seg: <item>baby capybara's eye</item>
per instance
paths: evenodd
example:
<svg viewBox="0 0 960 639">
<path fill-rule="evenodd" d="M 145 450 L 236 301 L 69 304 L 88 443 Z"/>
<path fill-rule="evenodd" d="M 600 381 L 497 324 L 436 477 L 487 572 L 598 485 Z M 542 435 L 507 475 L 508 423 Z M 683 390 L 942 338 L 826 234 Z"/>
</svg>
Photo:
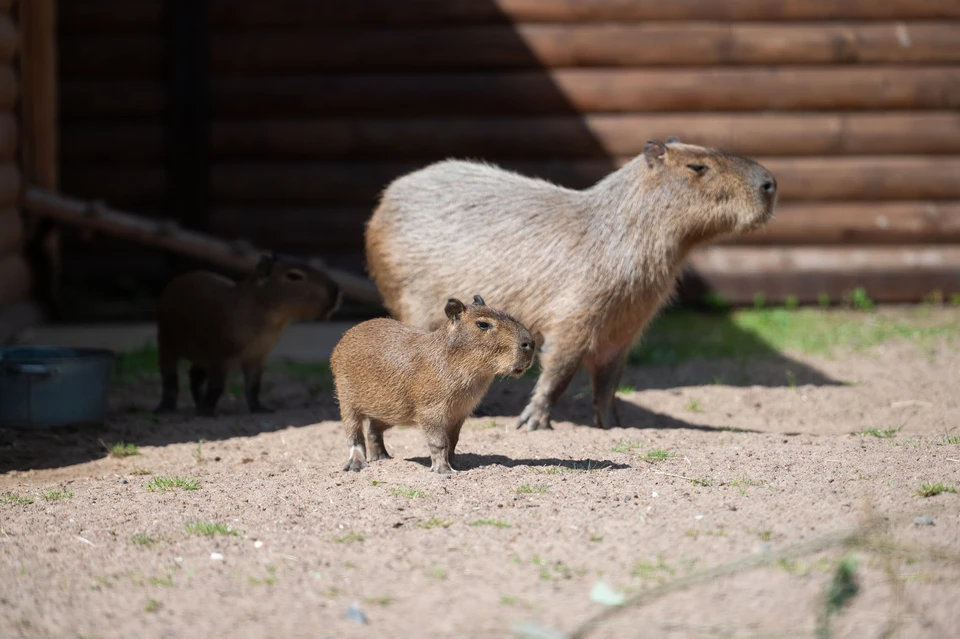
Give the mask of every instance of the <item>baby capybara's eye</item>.
<svg viewBox="0 0 960 639">
<path fill-rule="evenodd" d="M 478 321 L 477 323 L 476 321 L 476 326 L 480 329 L 485 331 L 491 328 L 491 324 L 487 322 L 483 321 Z"/>
</svg>

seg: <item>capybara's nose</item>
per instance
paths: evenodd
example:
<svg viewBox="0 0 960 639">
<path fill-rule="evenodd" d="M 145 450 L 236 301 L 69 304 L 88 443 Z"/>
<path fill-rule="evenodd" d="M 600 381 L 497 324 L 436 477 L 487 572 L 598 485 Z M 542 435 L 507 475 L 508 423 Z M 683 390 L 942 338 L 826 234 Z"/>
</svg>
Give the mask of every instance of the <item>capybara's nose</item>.
<svg viewBox="0 0 960 639">
<path fill-rule="evenodd" d="M 527 352 L 532 351 L 534 347 L 534 345 L 532 341 L 525 341 L 520 344 L 520 346 L 522 351 Z"/>
<path fill-rule="evenodd" d="M 764 194 L 771 197 L 777 193 L 777 185 L 776 180 L 772 174 L 768 173 L 762 178 L 760 188 Z"/>
</svg>

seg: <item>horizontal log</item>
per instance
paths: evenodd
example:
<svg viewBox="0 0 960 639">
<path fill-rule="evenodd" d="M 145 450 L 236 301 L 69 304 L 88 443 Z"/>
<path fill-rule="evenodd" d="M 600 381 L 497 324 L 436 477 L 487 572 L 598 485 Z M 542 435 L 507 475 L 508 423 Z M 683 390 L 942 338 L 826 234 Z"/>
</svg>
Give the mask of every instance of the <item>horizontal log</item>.
<svg viewBox="0 0 960 639">
<path fill-rule="evenodd" d="M 9 112 L 0 112 L 0 162 L 7 162 L 15 158 L 18 145 L 19 131 L 17 120 L 13 113 Z"/>
<path fill-rule="evenodd" d="M 398 2 L 391 0 L 366 0 L 362 2 L 347 0 L 274 0 L 268 3 L 257 0 L 209 0 L 211 24 L 221 27 L 292 27 L 384 24 L 403 25 L 526 22 L 642 22 L 662 20 L 772 21 L 789 20 L 891 20 L 960 18 L 960 8 L 953 0 L 888 0 L 881 2 L 866 0 L 784 0 L 776 2 L 733 0 L 672 0 L 666 3 L 659 0 L 423 0 L 416 2 Z"/>
<path fill-rule="evenodd" d="M 30 291 L 32 283 L 31 271 L 27 262 L 21 254 L 13 254 L 0 259 L 0 308 L 27 297 Z"/>
<path fill-rule="evenodd" d="M 479 115 L 520 114 L 567 114 L 597 112 L 694 111 L 954 109 L 960 106 L 960 67 L 890 67 L 865 66 L 854 68 L 739 68 L 647 70 L 563 70 L 547 72 L 384 74 L 342 74 L 277 77 L 219 77 L 212 84 L 213 111 L 224 118 L 249 115 L 282 117 L 344 115 L 412 115 L 421 117 L 445 114 Z M 115 91 L 130 91 L 115 85 Z M 65 91 L 75 90 L 65 83 Z"/>
<path fill-rule="evenodd" d="M 265 252 L 248 243 L 233 243 L 205 234 L 180 228 L 171 220 L 156 221 L 109 208 L 105 205 L 69 198 L 38 188 L 29 188 L 24 198 L 24 205 L 31 213 L 76 227 L 170 251 L 241 272 L 250 270 Z M 317 268 L 325 270 L 343 290 L 344 294 L 364 302 L 379 303 L 379 294 L 371 282 L 365 278 L 328 268 L 321 260 L 315 258 L 309 261 Z"/>
<path fill-rule="evenodd" d="M 23 236 L 23 222 L 21 212 L 13 208 L 9 208 L 0 210 L 0 257 L 5 256 L 11 253 L 15 252 L 19 253 L 22 246 Z"/>
<path fill-rule="evenodd" d="M 164 28 L 165 13 L 164 0 L 84 0 L 80 2 L 62 2 L 58 4 L 59 30 L 61 34 L 70 34 L 76 32 L 110 31 L 159 30 Z"/>
<path fill-rule="evenodd" d="M 684 141 L 749 155 L 788 156 L 817 155 L 960 154 L 960 112 L 945 112 L 766 114 L 610 114 L 575 116 L 463 118 L 430 118 L 215 121 L 212 130 L 212 150 L 221 159 L 309 158 L 314 159 L 440 159 L 451 156 L 518 158 L 566 158 L 640 154 L 647 140 L 677 135 Z M 104 125 L 63 128 L 63 157 L 90 158 L 117 156 L 123 158 L 160 157 L 162 153 L 162 130 L 155 126 Z"/>
<path fill-rule="evenodd" d="M 863 157 L 758 158 L 777 178 L 782 201 L 845 200 L 885 200 L 960 199 L 960 157 Z M 394 178 L 423 166 L 415 163 L 376 163 L 328 164 L 287 163 L 250 164 L 231 163 L 214 165 L 212 172 L 212 191 L 219 204 L 247 202 L 306 202 L 312 205 L 349 205 L 372 206 L 380 193 Z M 552 162 L 502 161 L 501 166 L 573 188 L 584 188 L 593 184 L 625 162 L 626 158 Z"/>
<path fill-rule="evenodd" d="M 733 245 L 803 245 L 960 244 L 960 201 L 840 202 L 787 203 L 778 207 L 774 219 L 761 231 L 727 238 L 719 243 Z M 315 207 L 294 208 L 276 207 L 219 207 L 211 212 L 212 231 L 225 236 L 256 237 L 266 244 L 291 251 L 362 251 L 364 226 L 372 213 L 372 207 Z"/>
<path fill-rule="evenodd" d="M 0 63 L 8 63 L 13 60 L 18 50 L 19 38 L 17 30 L 11 17 L 0 13 Z"/>
<path fill-rule="evenodd" d="M 707 292 L 719 293 L 732 304 L 749 304 L 757 293 L 762 293 L 768 302 L 782 302 L 789 296 L 795 296 L 802 302 L 815 302 L 820 294 L 827 293 L 833 301 L 839 301 L 845 293 L 862 285 L 870 297 L 879 302 L 898 303 L 919 301 L 932 292 L 938 291 L 947 296 L 960 293 L 960 245 L 930 247 L 916 246 L 855 248 L 845 247 L 808 247 L 774 248 L 711 246 L 694 252 L 689 261 L 690 272 L 683 280 L 681 299 L 698 300 Z"/>
<path fill-rule="evenodd" d="M 947 63 L 960 61 L 960 23 L 855 23 L 791 25 L 777 24 L 686 23 L 578 25 L 533 25 L 396 29 L 344 29 L 252 31 L 213 33 L 211 41 L 211 64 L 214 74 L 304 74 L 333 71 L 528 69 L 576 67 L 606 67 L 883 63 Z M 91 74 L 106 61 L 153 70 L 163 57 L 162 41 L 148 48 L 144 40 L 88 38 L 76 41 L 65 40 L 65 68 L 77 68 Z M 108 56 L 119 51 L 129 52 L 130 61 L 118 61 Z M 150 63 L 137 57 L 150 52 Z"/>
<path fill-rule="evenodd" d="M 62 37 L 58 40 L 60 73 L 62 77 L 77 78 L 124 78 L 141 79 L 151 77 L 162 80 L 167 70 L 168 59 L 166 41 L 161 33 L 148 33 L 124 34 L 100 34 L 96 33 Z"/>
<path fill-rule="evenodd" d="M 108 120 L 123 118 L 162 118 L 167 105 L 166 86 L 164 80 L 132 80 L 64 79 L 60 84 L 60 114 L 62 122 L 99 119 Z M 2 96 L 2 84 L 0 84 L 0 96 Z"/>
<path fill-rule="evenodd" d="M 923 244 L 960 243 L 960 201 L 878 201 L 874 202 L 831 202 L 787 203 L 778 207 L 774 219 L 760 231 L 727 239 L 725 244 L 762 245 L 784 245 Z"/>
</svg>

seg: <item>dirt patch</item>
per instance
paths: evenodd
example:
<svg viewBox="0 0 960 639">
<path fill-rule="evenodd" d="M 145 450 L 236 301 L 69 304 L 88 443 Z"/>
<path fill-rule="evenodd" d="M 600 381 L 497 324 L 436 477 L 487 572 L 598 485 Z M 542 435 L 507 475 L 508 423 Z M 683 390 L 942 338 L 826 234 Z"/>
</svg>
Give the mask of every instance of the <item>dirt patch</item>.
<svg viewBox="0 0 960 639">
<path fill-rule="evenodd" d="M 443 636 L 504 637 L 524 621 L 568 633 L 606 607 L 590 599 L 597 582 L 626 597 L 745 558 L 757 557 L 860 525 L 868 512 L 880 518 L 886 538 L 907 550 L 853 549 L 857 594 L 833 623 L 835 637 L 879 637 L 892 628 L 904 637 L 949 637 L 960 624 L 956 595 L 960 566 L 941 553 L 960 553 L 960 495 L 947 490 L 960 484 L 960 352 L 946 339 L 919 343 L 890 339 L 861 352 L 686 361 L 630 367 L 620 399 L 625 428 L 600 431 L 587 427 L 591 414 L 585 378 L 577 377 L 556 411 L 555 431 L 528 433 L 512 429 L 533 380 L 497 383 L 486 404 L 497 416 L 470 420 L 464 429 L 457 461 L 466 472 L 448 479 L 429 474 L 427 448 L 416 429 L 392 429 L 385 439 L 393 458 L 356 474 L 340 472 L 348 451 L 323 371 L 273 371 L 265 402 L 281 409 L 270 416 L 247 416 L 241 399 L 228 398 L 218 419 L 198 419 L 184 413 L 154 421 L 143 413 L 158 401 L 154 383 L 128 383 L 111 394 L 109 424 L 104 428 L 31 433 L 0 432 L 0 628 L 15 637 L 250 636 L 296 637 Z M 616 615 L 590 637 L 681 637 L 813 635 L 844 550 L 835 548 L 701 583 Z M 921 485 L 948 489 L 928 498 L 920 495 Z M 137 445 L 118 449 L 120 457 L 107 454 L 120 441 Z"/>
</svg>

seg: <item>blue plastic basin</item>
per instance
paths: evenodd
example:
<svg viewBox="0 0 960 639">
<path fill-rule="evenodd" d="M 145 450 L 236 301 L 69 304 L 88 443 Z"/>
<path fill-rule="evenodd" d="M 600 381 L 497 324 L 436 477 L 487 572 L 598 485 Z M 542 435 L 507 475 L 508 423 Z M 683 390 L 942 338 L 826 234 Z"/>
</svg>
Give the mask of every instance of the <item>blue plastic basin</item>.
<svg viewBox="0 0 960 639">
<path fill-rule="evenodd" d="M 95 424 L 104 422 L 106 398 L 112 371 L 114 352 L 102 349 L 85 349 L 39 346 L 0 347 L 0 426 L 24 428 L 43 428 L 79 424 Z"/>
</svg>

